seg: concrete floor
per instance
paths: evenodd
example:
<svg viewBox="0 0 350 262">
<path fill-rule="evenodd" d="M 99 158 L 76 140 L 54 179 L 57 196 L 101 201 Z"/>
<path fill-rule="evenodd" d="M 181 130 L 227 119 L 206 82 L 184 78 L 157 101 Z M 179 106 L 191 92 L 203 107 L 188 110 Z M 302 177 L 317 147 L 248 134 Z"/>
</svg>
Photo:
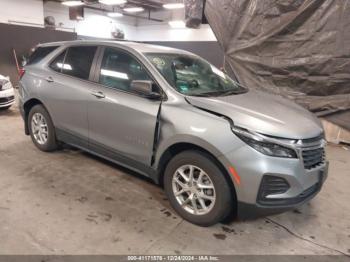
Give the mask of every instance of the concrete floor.
<svg viewBox="0 0 350 262">
<path fill-rule="evenodd" d="M 327 152 L 330 163 L 330 174 L 320 194 L 308 204 L 296 210 L 279 215 L 242 222 L 235 221 L 227 225 L 219 224 L 209 228 L 201 228 L 184 221 L 174 213 L 161 189 L 147 180 L 127 170 L 77 150 L 67 149 L 53 153 L 43 153 L 36 149 L 29 138 L 23 134 L 23 123 L 17 110 L 14 108 L 6 112 L 0 111 L 0 254 L 236 254 L 350 254 L 350 147 L 328 146 Z"/>
</svg>

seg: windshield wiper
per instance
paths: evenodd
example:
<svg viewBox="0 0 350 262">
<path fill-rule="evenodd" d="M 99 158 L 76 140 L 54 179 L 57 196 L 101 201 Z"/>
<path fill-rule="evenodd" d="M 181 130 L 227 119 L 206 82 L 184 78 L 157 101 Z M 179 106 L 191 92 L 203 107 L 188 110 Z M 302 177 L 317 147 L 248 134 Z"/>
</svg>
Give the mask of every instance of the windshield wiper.
<svg viewBox="0 0 350 262">
<path fill-rule="evenodd" d="M 222 91 L 214 91 L 212 92 L 200 93 L 196 94 L 192 94 L 193 96 L 208 97 L 215 97 L 221 95 Z"/>
<path fill-rule="evenodd" d="M 218 91 L 202 93 L 196 94 L 192 94 L 192 96 L 209 97 L 225 96 L 235 94 L 235 95 L 244 93 L 247 91 L 245 90 L 225 90 L 223 91 Z"/>
<path fill-rule="evenodd" d="M 223 96 L 234 95 L 241 94 L 246 92 L 247 91 L 243 89 L 241 90 L 228 90 L 221 92 L 219 96 Z"/>
</svg>

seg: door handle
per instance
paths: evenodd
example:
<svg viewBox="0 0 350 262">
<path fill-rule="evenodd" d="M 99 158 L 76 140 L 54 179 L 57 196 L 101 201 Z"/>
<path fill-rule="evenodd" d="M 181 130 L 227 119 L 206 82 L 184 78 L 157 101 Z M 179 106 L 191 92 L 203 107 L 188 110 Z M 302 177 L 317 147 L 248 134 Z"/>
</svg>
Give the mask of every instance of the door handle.
<svg viewBox="0 0 350 262">
<path fill-rule="evenodd" d="M 105 98 L 105 96 L 103 92 L 99 91 L 97 92 L 92 92 L 91 94 L 96 97 L 99 98 Z"/>
<path fill-rule="evenodd" d="M 51 76 L 50 76 L 45 79 L 45 80 L 50 83 L 55 81 L 54 80 Z"/>
</svg>

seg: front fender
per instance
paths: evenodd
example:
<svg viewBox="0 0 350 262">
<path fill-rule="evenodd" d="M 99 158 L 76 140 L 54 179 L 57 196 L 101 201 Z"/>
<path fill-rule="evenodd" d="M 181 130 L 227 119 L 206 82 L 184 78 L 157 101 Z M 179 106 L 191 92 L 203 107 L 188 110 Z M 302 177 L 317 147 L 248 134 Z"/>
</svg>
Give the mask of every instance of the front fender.
<svg viewBox="0 0 350 262">
<path fill-rule="evenodd" d="M 234 143 L 238 138 L 233 133 L 228 120 L 219 116 L 194 107 L 188 104 L 183 104 L 180 106 L 175 106 L 164 103 L 162 106 L 160 120 L 160 134 L 155 153 L 154 162 L 154 166 L 158 169 L 159 162 L 164 153 L 172 146 L 181 143 L 192 144 L 207 151 L 217 158 L 220 156 L 237 148 L 242 143 Z"/>
<path fill-rule="evenodd" d="M 170 148 L 178 144 L 188 144 L 205 149 L 207 151 L 217 158 L 222 155 L 222 152 L 217 148 L 202 138 L 194 136 L 194 135 L 181 134 L 177 134 L 168 139 L 161 142 L 159 144 L 155 160 L 155 166 L 158 167 L 159 163 L 160 160 L 164 153 Z"/>
</svg>

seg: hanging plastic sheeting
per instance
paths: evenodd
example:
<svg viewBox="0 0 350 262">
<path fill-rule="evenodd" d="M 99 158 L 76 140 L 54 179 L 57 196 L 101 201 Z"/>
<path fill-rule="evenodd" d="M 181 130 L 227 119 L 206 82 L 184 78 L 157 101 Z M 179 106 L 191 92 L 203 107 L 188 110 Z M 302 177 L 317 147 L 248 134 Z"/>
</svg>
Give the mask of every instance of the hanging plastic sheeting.
<svg viewBox="0 0 350 262">
<path fill-rule="evenodd" d="M 206 17 L 225 53 L 225 68 L 229 71 L 234 72 L 240 83 L 250 88 L 255 88 L 290 98 L 314 112 L 334 112 L 340 110 L 350 109 L 350 1 L 346 0 L 207 0 L 205 8 Z"/>
</svg>

